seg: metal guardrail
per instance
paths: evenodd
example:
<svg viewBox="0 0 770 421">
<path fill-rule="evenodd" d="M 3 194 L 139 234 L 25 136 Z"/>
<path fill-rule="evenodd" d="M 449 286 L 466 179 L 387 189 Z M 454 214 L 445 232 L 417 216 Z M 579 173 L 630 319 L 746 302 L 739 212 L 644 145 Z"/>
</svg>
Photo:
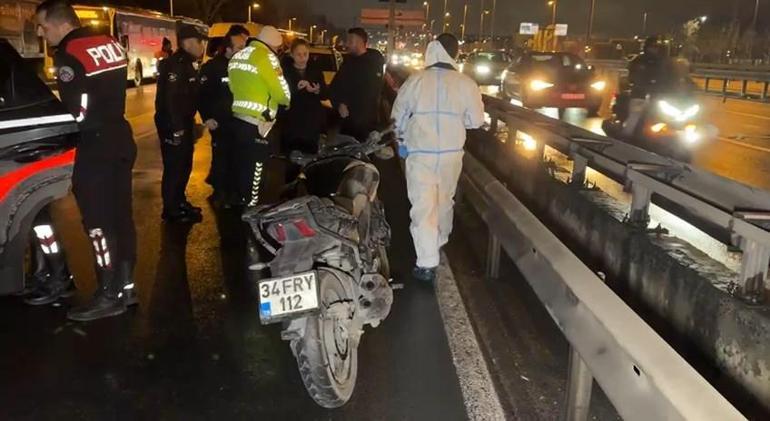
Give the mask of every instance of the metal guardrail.
<svg viewBox="0 0 770 421">
<path fill-rule="evenodd" d="M 496 133 L 501 120 L 508 127 L 508 142 L 514 143 L 519 130 L 538 140 L 539 156 L 543 156 L 545 144 L 573 159 L 572 184 L 584 186 L 587 166 L 624 185 L 632 193 L 632 202 L 629 211 L 629 223 L 646 228 L 649 222 L 649 205 L 654 200 L 657 205 L 707 233 L 725 244 L 742 251 L 741 272 L 733 284 L 735 295 L 752 302 L 761 301 L 765 295 L 767 273 L 770 259 L 770 193 L 650 152 L 627 143 L 605 137 L 489 96 L 484 96 L 486 111 L 491 119 L 491 130 Z"/>
<path fill-rule="evenodd" d="M 620 415 L 626 420 L 737 420 L 745 418 L 573 254 L 519 201 L 473 157 L 466 153 L 460 191 L 490 228 L 490 244 L 488 256 L 488 276 L 498 277 L 500 253 L 503 249 L 524 276 L 561 330 L 571 346 L 569 375 L 565 419 L 569 421 L 586 420 L 589 413 L 592 383 L 595 378 Z"/>
<path fill-rule="evenodd" d="M 770 67 L 766 66 L 752 66 L 697 63 L 691 65 L 692 70 L 691 75 L 704 80 L 704 92 L 711 92 L 709 83 L 713 80 L 721 81 L 720 93 L 727 95 L 731 81 L 736 81 L 741 82 L 740 95 L 743 97 L 749 97 L 749 83 L 754 82 L 761 83 L 762 85 L 759 95 L 762 100 L 767 100 L 770 92 Z M 625 74 L 628 64 L 627 60 L 587 60 L 588 63 L 598 68 L 617 71 Z"/>
</svg>

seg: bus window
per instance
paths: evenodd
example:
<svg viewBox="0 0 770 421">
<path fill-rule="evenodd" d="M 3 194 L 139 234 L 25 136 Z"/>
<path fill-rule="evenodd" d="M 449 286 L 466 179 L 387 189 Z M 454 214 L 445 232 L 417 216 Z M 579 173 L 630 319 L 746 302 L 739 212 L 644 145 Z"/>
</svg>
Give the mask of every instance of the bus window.
<svg viewBox="0 0 770 421">
<path fill-rule="evenodd" d="M 130 43 L 129 42 L 130 40 L 128 35 L 121 35 L 120 39 L 120 43 L 127 51 L 130 47 Z"/>
</svg>

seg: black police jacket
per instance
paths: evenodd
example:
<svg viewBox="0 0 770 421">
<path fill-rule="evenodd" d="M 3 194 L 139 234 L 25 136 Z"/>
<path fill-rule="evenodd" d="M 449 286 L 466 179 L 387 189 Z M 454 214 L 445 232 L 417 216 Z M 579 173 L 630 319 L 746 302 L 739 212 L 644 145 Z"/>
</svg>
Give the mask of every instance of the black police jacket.
<svg viewBox="0 0 770 421">
<path fill-rule="evenodd" d="M 229 88 L 228 73 L 228 69 L 229 59 L 223 54 L 219 54 L 207 62 L 201 67 L 199 109 L 201 116 L 203 120 L 214 119 L 220 124 L 224 124 L 232 115 L 232 109 L 233 95 Z"/>
<path fill-rule="evenodd" d="M 157 90 L 155 103 L 156 111 L 155 118 L 160 130 L 167 131 L 174 133 L 191 129 L 194 123 L 194 116 L 197 111 L 200 85 L 196 60 L 184 50 L 180 49 L 167 59 L 161 61 L 158 67 L 159 74 L 157 84 Z"/>
<path fill-rule="evenodd" d="M 126 123 L 124 115 L 125 109 L 127 74 L 127 59 L 125 50 L 115 39 L 107 35 L 97 34 L 86 28 L 78 28 L 66 35 L 58 45 L 54 54 L 54 63 L 57 74 L 57 82 L 62 102 L 75 117 L 81 130 L 85 132 L 111 127 L 117 123 Z"/>
<path fill-rule="evenodd" d="M 308 62 L 306 70 L 302 72 L 294 67 L 293 60 L 289 59 L 282 64 L 284 77 L 289 86 L 291 93 L 291 103 L 288 109 L 282 108 L 279 113 L 278 118 L 281 124 L 283 138 L 293 141 L 299 140 L 316 143 L 325 126 L 327 114 L 325 109 L 321 103 L 322 100 L 328 99 L 328 90 L 322 70 L 313 62 Z M 305 89 L 300 90 L 298 86 L 302 79 L 321 88 L 318 94 L 309 92 Z"/>
</svg>

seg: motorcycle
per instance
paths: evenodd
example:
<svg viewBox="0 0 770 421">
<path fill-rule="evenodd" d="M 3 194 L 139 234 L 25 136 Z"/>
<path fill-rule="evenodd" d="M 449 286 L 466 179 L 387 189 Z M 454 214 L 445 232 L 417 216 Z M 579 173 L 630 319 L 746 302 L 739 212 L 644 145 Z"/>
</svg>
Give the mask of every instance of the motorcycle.
<svg viewBox="0 0 770 421">
<path fill-rule="evenodd" d="M 388 316 L 393 300 L 387 249 L 390 241 L 390 230 L 378 192 L 380 173 L 368 157 L 373 154 L 382 159 L 393 158 L 391 127 L 381 132 L 373 132 L 364 143 L 351 137 L 338 136 L 312 156 L 293 151 L 287 159 L 302 168 L 299 176 L 288 189 L 297 193 L 284 202 L 273 206 L 263 206 L 246 212 L 243 217 L 251 229 L 253 236 L 248 247 L 249 271 L 258 291 L 260 322 L 264 324 L 283 323 L 282 339 L 287 340 L 296 359 L 305 388 L 314 401 L 324 408 L 339 408 L 349 400 L 355 387 L 358 363 L 357 350 L 365 325 L 376 327 Z M 264 269 L 269 269 L 271 278 L 257 279 Z M 271 261 L 262 261 L 260 254 L 272 255 Z"/>
<path fill-rule="evenodd" d="M 696 97 L 690 80 L 686 77 L 678 85 L 663 89 L 658 89 L 646 94 L 643 102 L 633 102 L 630 88 L 626 88 L 613 98 L 611 117 L 603 122 L 602 127 L 607 136 L 623 139 L 649 150 L 669 156 L 680 161 L 688 163 L 692 161 L 693 151 L 713 137 L 713 128 L 704 124 L 701 115 L 701 106 Z M 635 123 L 630 116 L 638 116 Z M 639 107 L 633 111 L 630 107 Z"/>
</svg>

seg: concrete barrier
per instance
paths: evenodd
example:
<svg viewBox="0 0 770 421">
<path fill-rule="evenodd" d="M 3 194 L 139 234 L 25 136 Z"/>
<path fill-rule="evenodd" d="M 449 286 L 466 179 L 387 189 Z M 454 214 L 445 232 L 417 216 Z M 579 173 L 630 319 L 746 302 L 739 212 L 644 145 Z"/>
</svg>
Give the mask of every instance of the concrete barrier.
<svg viewBox="0 0 770 421">
<path fill-rule="evenodd" d="M 718 369 L 719 375 L 708 367 L 698 367 L 739 409 L 747 407 L 770 409 L 770 308 L 748 305 L 734 298 L 716 285 L 721 281 L 716 272 L 725 268 L 702 253 L 675 239 L 634 229 L 620 221 L 603 204 L 612 199 L 600 192 L 584 190 L 569 186 L 552 178 L 540 163 L 527 159 L 513 151 L 513 145 L 501 143 L 488 132 L 474 132 L 468 142 L 468 150 L 481 161 L 540 218 L 596 270 L 605 272 L 613 288 L 631 302 L 640 305 L 651 321 L 681 354 L 696 353 Z"/>
</svg>

